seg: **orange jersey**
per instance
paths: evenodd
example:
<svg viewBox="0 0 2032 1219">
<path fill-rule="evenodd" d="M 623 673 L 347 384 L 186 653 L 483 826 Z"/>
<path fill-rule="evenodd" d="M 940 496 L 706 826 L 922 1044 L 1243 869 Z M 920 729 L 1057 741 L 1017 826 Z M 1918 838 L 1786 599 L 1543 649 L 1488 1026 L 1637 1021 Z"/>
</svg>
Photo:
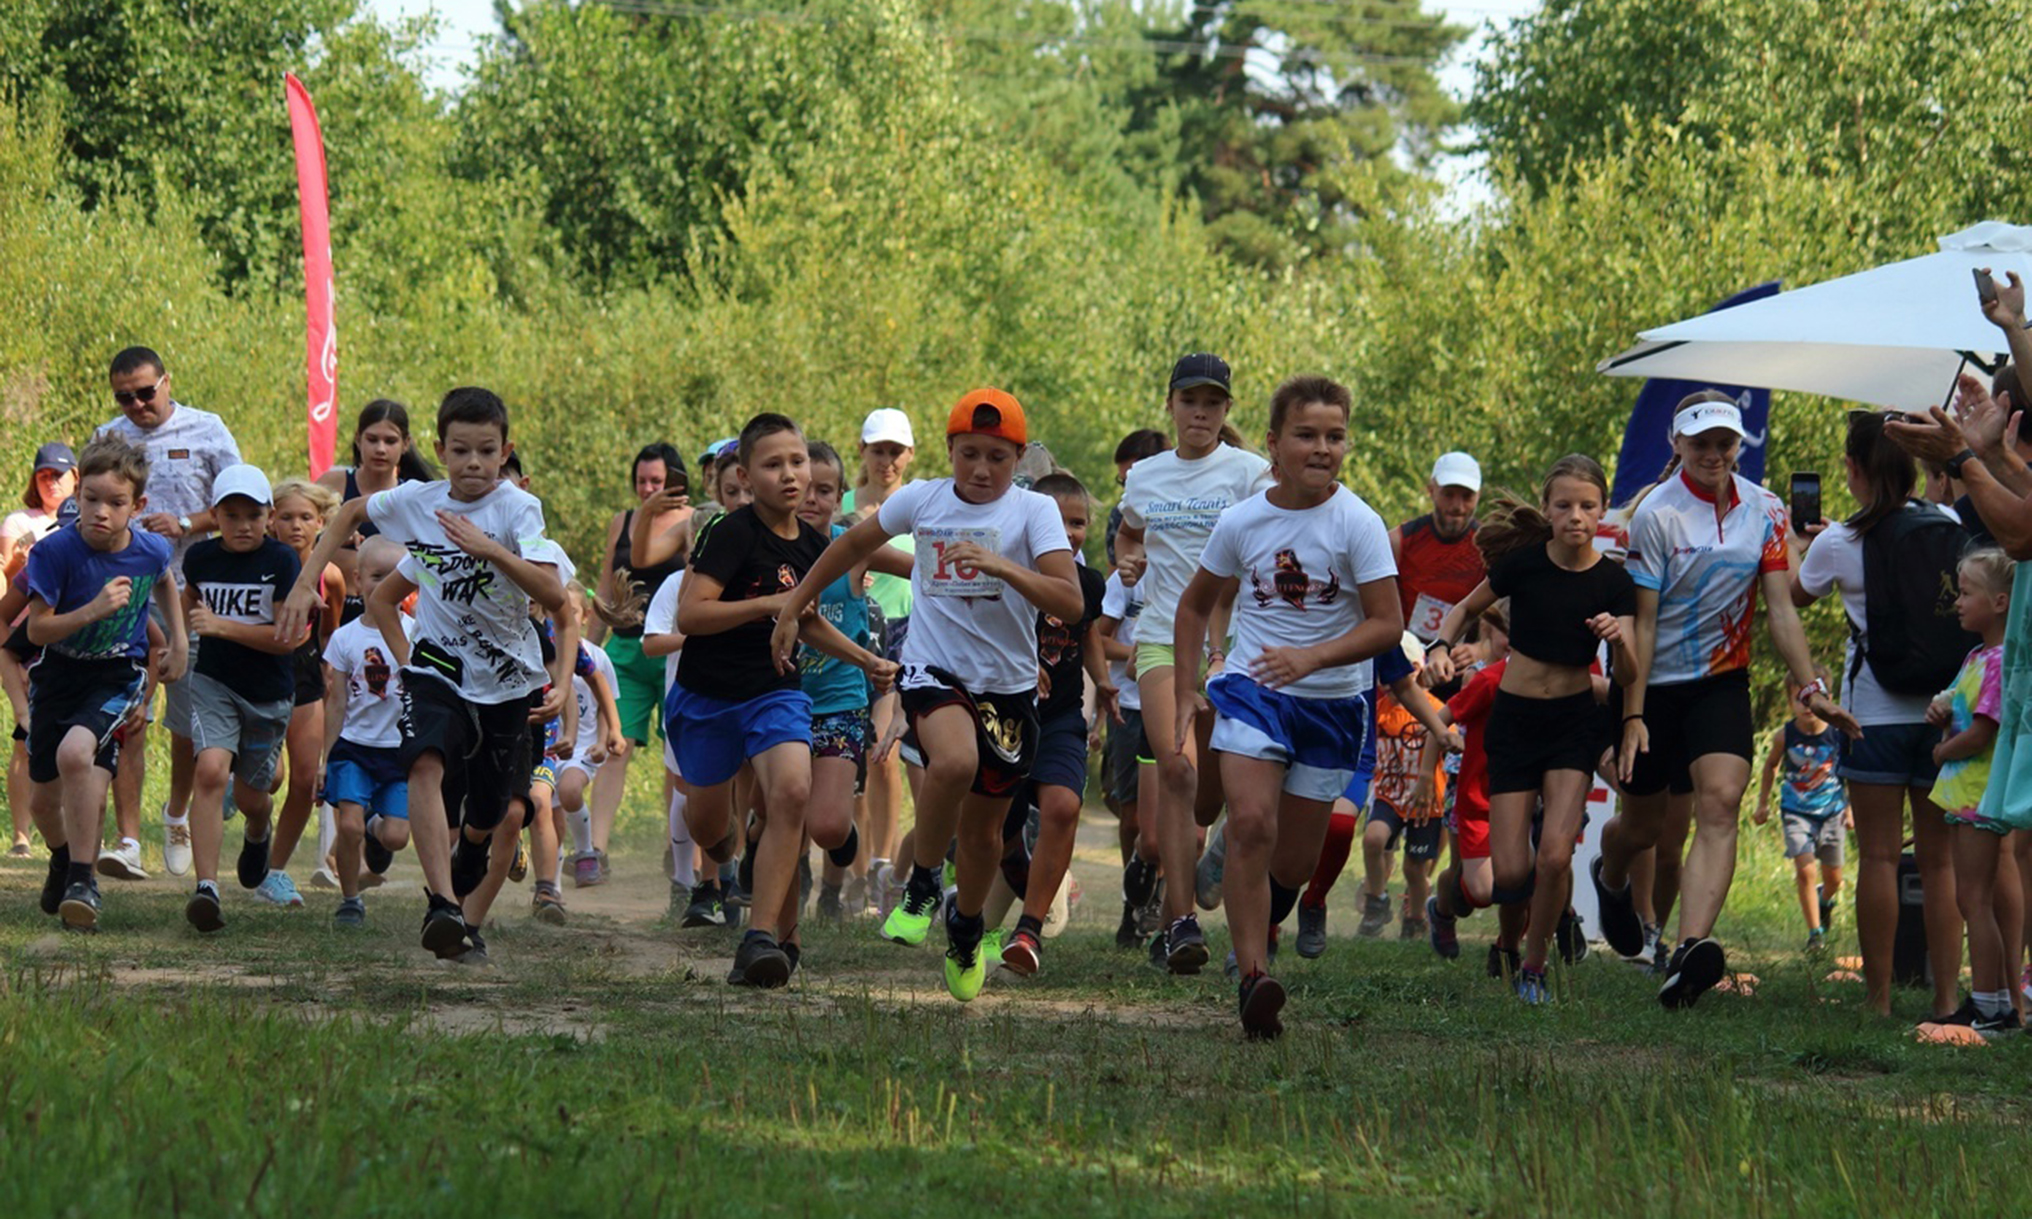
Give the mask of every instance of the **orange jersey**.
<svg viewBox="0 0 2032 1219">
<path fill-rule="evenodd" d="M 1379 691 L 1376 711 L 1377 751 L 1373 793 L 1375 798 L 1388 804 L 1402 816 L 1409 816 L 1413 793 L 1420 779 L 1419 763 L 1429 733 L 1386 688 Z M 1441 771 L 1434 789 L 1434 810 L 1443 807 L 1445 776 Z"/>
</svg>

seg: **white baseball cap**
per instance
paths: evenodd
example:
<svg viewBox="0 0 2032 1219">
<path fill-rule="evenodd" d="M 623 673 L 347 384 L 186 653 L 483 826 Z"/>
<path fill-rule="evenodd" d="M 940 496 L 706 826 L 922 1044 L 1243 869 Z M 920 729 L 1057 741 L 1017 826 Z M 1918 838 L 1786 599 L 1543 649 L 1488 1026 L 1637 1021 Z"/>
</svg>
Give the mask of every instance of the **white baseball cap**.
<svg viewBox="0 0 2032 1219">
<path fill-rule="evenodd" d="M 914 433 L 910 419 L 902 410 L 894 408 L 880 408 L 871 412 L 865 419 L 860 438 L 862 445 L 886 442 L 896 443 L 911 448 L 915 448 Z"/>
<path fill-rule="evenodd" d="M 1746 434 L 1739 408 L 1733 401 L 1705 401 L 1690 405 L 1678 411 L 1673 417 L 1671 435 L 1675 437 L 1693 435 L 1719 428 L 1726 429 L 1741 437 Z"/>
<path fill-rule="evenodd" d="M 1431 482 L 1438 487 L 1458 486 L 1477 493 L 1481 489 L 1482 481 L 1481 469 L 1477 461 L 1465 452 L 1453 451 L 1441 455 L 1436 461 L 1431 474 Z"/>
<path fill-rule="evenodd" d="M 272 503 L 272 490 L 268 478 L 260 468 L 250 464 L 235 464 L 224 469 L 214 478 L 210 505 L 215 508 L 230 496 L 244 496 L 263 506 Z"/>
</svg>

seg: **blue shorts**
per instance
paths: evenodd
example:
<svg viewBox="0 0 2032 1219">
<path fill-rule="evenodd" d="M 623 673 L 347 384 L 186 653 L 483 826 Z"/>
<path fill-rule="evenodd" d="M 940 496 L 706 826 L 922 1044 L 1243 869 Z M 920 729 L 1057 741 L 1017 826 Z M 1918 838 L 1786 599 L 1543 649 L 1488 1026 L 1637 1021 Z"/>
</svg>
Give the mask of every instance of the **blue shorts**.
<svg viewBox="0 0 2032 1219">
<path fill-rule="evenodd" d="M 676 683 L 666 695 L 665 720 L 680 774 L 694 787 L 709 787 L 732 780 L 749 759 L 779 744 L 800 743 L 809 748 L 812 741 L 811 698 L 800 690 L 776 690 L 742 702 L 731 702 L 698 695 Z"/>
<path fill-rule="evenodd" d="M 1363 767 L 1354 771 L 1340 797 L 1350 803 L 1358 810 L 1365 810 L 1370 800 L 1370 789 L 1374 779 L 1374 759 L 1365 753 Z"/>
<path fill-rule="evenodd" d="M 1937 777 L 1939 768 L 1932 758 L 1932 750 L 1941 738 L 1940 730 L 1923 722 L 1864 726 L 1862 740 L 1841 737 L 1837 775 L 1850 782 L 1901 787 L 1930 787 Z"/>
<path fill-rule="evenodd" d="M 360 805 L 367 813 L 408 820 L 408 783 L 397 762 L 397 748 L 378 749 L 353 745 L 342 741 L 335 749 L 326 766 L 324 794 L 326 802 L 334 804 L 347 803 Z"/>
<path fill-rule="evenodd" d="M 1221 673 L 1208 683 L 1206 695 L 1219 715 L 1209 745 L 1216 751 L 1283 763 L 1287 767 L 1283 791 L 1301 798 L 1329 803 L 1345 791 L 1355 768 L 1348 764 L 1360 756 L 1367 720 L 1366 704 L 1361 697 L 1334 699 L 1303 698 L 1267 688 L 1240 674 Z"/>
<path fill-rule="evenodd" d="M 1087 760 L 1088 726 L 1083 713 L 1075 709 L 1042 722 L 1030 779 L 1034 786 L 1059 786 L 1084 795 L 1088 774 Z"/>
</svg>

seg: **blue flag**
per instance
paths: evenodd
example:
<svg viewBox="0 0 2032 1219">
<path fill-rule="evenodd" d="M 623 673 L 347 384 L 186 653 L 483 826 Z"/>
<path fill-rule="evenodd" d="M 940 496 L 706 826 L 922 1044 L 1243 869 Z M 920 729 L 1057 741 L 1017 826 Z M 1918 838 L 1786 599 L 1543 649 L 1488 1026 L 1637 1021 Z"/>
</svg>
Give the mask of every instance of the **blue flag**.
<svg viewBox="0 0 2032 1219">
<path fill-rule="evenodd" d="M 1694 381 L 1653 379 L 1645 381 L 1626 429 L 1615 473 L 1611 502 L 1621 506 L 1654 481 L 1671 457 L 1669 429 L 1675 406 L 1689 394 L 1712 388 L 1735 398 L 1743 416 L 1746 435 L 1739 458 L 1739 473 L 1752 482 L 1763 483 L 1770 400 L 1770 389 Z M 1781 281 L 1766 282 L 1721 301 L 1710 313 L 1777 294 Z"/>
</svg>

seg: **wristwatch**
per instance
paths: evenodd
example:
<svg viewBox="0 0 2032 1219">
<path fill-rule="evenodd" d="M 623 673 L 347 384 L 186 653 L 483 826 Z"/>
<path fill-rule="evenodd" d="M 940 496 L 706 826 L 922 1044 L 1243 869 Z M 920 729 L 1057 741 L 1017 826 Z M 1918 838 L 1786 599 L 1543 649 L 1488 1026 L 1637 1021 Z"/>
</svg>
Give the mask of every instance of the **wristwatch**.
<svg viewBox="0 0 2032 1219">
<path fill-rule="evenodd" d="M 1977 456 L 1972 449 L 1965 449 L 1944 463 L 1944 467 L 1950 476 L 1958 480 L 1962 479 L 1964 465 Z"/>
<path fill-rule="evenodd" d="M 193 524 L 191 518 L 187 515 L 180 515 L 177 519 L 177 524 L 181 532 L 186 535 L 192 532 Z"/>
</svg>

